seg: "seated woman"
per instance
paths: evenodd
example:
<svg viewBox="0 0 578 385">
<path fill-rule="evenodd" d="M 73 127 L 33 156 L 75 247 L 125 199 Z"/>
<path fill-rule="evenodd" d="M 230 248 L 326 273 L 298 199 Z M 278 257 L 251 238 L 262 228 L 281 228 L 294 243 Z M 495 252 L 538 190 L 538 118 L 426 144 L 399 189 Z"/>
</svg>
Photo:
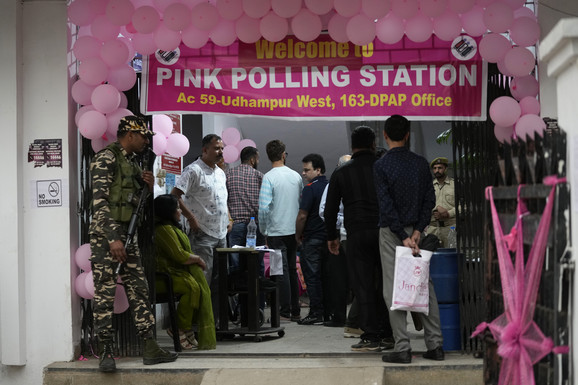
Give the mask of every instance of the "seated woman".
<svg viewBox="0 0 578 385">
<path fill-rule="evenodd" d="M 180 227 L 181 212 L 176 196 L 165 194 L 154 199 L 155 221 L 155 235 L 157 271 L 166 272 L 172 276 L 174 293 L 181 295 L 177 309 L 177 314 L 180 342 L 183 349 L 191 349 L 195 346 L 201 350 L 216 349 L 216 336 L 211 299 L 211 293 L 203 272 L 206 267 L 204 261 L 198 256 L 192 253 L 189 240 Z M 198 344 L 192 327 L 195 323 L 198 327 L 197 336 Z"/>
</svg>

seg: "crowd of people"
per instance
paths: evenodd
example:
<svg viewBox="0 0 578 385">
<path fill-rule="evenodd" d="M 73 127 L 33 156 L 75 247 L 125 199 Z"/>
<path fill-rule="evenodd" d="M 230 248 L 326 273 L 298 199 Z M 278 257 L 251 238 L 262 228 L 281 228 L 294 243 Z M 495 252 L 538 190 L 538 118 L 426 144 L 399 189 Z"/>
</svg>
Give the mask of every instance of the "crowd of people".
<svg viewBox="0 0 578 385">
<path fill-rule="evenodd" d="M 384 362 L 410 363 L 412 358 L 405 311 L 391 311 L 396 246 L 408 246 L 418 256 L 423 233 L 435 234 L 443 243 L 450 225 L 455 225 L 453 182 L 447 175 L 447 158 L 437 158 L 429 164 L 423 157 L 409 150 L 410 123 L 405 117 L 394 115 L 385 121 L 383 134 L 389 150 L 377 151 L 375 131 L 365 126 L 356 127 L 351 134 L 351 154 L 344 155 L 329 179 L 325 176 L 325 162 L 321 154 L 308 154 L 302 160 L 301 174 L 286 166 L 287 152 L 284 142 L 272 140 L 266 144 L 266 153 L 272 167 L 264 174 L 257 170 L 260 158 L 257 148 L 246 146 L 240 153 L 240 165 L 223 170 L 223 140 L 212 133 L 202 139 L 202 155 L 185 168 L 172 191 L 154 198 L 155 238 L 157 270 L 169 273 L 173 279 L 173 289 L 180 297 L 177 313 L 180 344 L 183 349 L 214 349 L 216 345 L 215 328 L 220 317 L 229 317 L 218 312 L 218 260 L 213 253 L 215 248 L 245 244 L 248 224 L 253 217 L 258 226 L 257 244 L 281 251 L 283 273 L 266 281 L 261 267 L 261 281 L 278 287 L 281 319 L 305 326 L 318 325 L 344 328 L 344 337 L 358 337 L 359 341 L 351 346 L 352 351 L 391 351 L 382 356 Z M 118 140 L 96 155 L 91 167 L 93 186 L 93 217 L 90 230 L 95 290 L 94 319 L 100 345 L 100 370 L 114 372 L 112 318 L 115 286 L 118 274 L 125 286 L 136 327 L 145 342 L 143 362 L 149 364 L 174 361 L 177 355 L 160 348 L 153 337 L 155 321 L 151 311 L 146 281 L 136 241 L 125 248 L 129 221 L 134 208 L 127 197 L 136 195 L 144 184 L 152 191 L 153 174 L 139 169 L 135 158 L 149 143 L 152 134 L 143 118 L 124 117 L 119 125 Z M 414 315 L 425 331 L 426 359 L 444 360 L 438 305 L 430 282 L 430 314 Z M 240 282 L 245 278 L 239 255 L 231 254 L 228 263 L 229 281 Z M 309 302 L 309 313 L 302 317 L 297 262 L 301 265 Z"/>
</svg>

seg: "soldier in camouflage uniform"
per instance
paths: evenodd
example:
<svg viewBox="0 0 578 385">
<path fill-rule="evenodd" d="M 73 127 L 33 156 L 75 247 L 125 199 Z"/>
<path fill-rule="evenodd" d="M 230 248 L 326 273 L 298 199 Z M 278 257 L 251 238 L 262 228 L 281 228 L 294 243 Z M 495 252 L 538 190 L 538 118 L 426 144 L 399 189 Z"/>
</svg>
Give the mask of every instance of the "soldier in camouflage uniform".
<svg viewBox="0 0 578 385">
<path fill-rule="evenodd" d="M 177 354 L 166 351 L 160 348 L 153 336 L 155 322 L 149 301 L 148 288 L 136 239 L 125 249 L 129 222 L 141 189 L 141 183 L 147 183 L 151 192 L 153 187 L 154 177 L 150 171 L 142 171 L 135 160 L 136 154 L 143 152 L 149 143 L 148 135 L 154 134 L 148 129 L 144 119 L 134 116 L 128 116 L 121 119 L 118 130 L 118 141 L 109 145 L 95 156 L 91 166 L 93 197 L 92 219 L 89 230 L 92 256 L 91 261 L 95 287 L 94 304 L 94 316 L 95 328 L 99 338 L 100 358 L 99 369 L 104 372 L 114 372 L 116 368 L 112 352 L 113 337 L 112 320 L 117 277 L 115 272 L 120 262 L 121 266 L 119 275 L 123 282 L 138 332 L 145 340 L 143 364 L 152 364 L 176 361 Z"/>
</svg>

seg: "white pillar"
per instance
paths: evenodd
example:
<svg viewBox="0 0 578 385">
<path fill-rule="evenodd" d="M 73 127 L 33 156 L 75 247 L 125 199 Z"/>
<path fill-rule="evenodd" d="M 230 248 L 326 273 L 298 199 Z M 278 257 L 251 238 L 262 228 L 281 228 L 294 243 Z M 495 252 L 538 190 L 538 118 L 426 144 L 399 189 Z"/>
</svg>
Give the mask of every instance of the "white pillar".
<svg viewBox="0 0 578 385">
<path fill-rule="evenodd" d="M 547 65 L 547 76 L 551 78 L 556 85 L 558 125 L 567 133 L 567 148 L 568 158 L 566 166 L 567 174 L 571 189 L 571 211 L 570 216 L 572 232 L 571 237 L 573 248 L 572 259 L 576 262 L 578 253 L 578 120 L 575 115 L 578 110 L 578 99 L 575 92 L 578 87 L 578 18 L 561 19 L 540 44 L 540 56 L 543 63 Z M 573 300 L 573 310 L 578 309 L 578 285 L 574 285 Z M 571 333 L 572 339 L 569 346 L 578 346 L 578 333 Z M 578 317 L 572 317 L 571 330 L 578 331 Z M 572 368 L 578 368 L 578 354 L 573 354 Z"/>
</svg>

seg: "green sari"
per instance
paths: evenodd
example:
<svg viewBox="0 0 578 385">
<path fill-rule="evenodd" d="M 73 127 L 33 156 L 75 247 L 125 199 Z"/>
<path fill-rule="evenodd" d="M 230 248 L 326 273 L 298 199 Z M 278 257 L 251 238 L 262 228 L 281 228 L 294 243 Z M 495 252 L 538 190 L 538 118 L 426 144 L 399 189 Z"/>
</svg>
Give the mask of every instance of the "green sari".
<svg viewBox="0 0 578 385">
<path fill-rule="evenodd" d="M 182 295 L 176 312 L 180 330 L 189 330 L 193 324 L 198 324 L 198 350 L 204 350 L 216 349 L 216 336 L 214 319 L 213 315 L 210 289 L 205 278 L 204 273 L 200 266 L 195 264 L 189 265 L 184 264 L 192 253 L 189 240 L 185 233 L 176 226 L 168 222 L 157 219 L 155 227 L 155 236 L 157 271 L 169 273 L 173 280 L 173 288 L 176 293 Z M 163 291 L 160 285 L 157 290 Z"/>
</svg>

